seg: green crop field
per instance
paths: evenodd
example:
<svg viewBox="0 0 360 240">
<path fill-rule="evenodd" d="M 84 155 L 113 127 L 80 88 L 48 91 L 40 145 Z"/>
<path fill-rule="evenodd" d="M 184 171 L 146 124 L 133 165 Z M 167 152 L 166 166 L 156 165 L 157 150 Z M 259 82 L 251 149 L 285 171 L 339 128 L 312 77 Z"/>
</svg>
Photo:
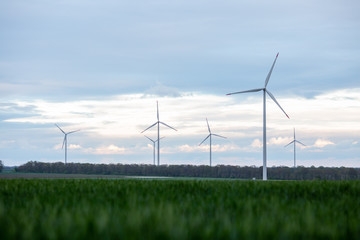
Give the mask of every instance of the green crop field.
<svg viewBox="0 0 360 240">
<path fill-rule="evenodd" d="M 185 180 L 159 180 L 57 179 L 0 179 L 0 239 L 175 239 L 360 239 L 360 181 L 267 181 L 207 181 Z"/>
</svg>

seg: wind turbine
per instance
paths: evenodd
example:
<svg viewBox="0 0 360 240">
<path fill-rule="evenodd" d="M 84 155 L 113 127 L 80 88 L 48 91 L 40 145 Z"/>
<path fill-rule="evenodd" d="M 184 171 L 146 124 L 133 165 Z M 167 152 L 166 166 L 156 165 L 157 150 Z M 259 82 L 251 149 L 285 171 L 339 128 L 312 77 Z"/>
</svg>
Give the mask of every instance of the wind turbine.
<svg viewBox="0 0 360 240">
<path fill-rule="evenodd" d="M 210 166 L 211 168 L 212 160 L 212 149 L 211 151 L 212 147 L 211 149 L 212 143 L 212 137 L 213 135 L 218 137 L 225 138 L 227 138 L 216 134 L 211 133 L 211 128 L 210 130 L 209 124 L 207 118 L 206 119 L 208 128 L 209 134 L 199 145 L 199 146 L 205 141 L 209 138 L 210 142 Z"/>
<path fill-rule="evenodd" d="M 60 130 L 64 135 L 64 138 L 62 148 L 63 150 L 65 144 L 65 164 L 67 164 L 67 135 L 80 131 L 81 130 L 70 131 L 72 132 L 67 132 L 67 133 L 60 128 L 57 124 L 55 124 Z"/>
<path fill-rule="evenodd" d="M 270 98 L 274 101 L 287 117 L 289 118 L 289 117 L 280 105 L 272 94 L 266 88 L 268 83 L 279 53 L 277 53 L 276 57 L 268 74 L 265 81 L 265 85 L 264 88 L 260 88 L 237 92 L 226 94 L 229 95 L 238 94 L 252 92 L 256 92 L 263 91 L 263 180 L 267 180 L 267 162 L 266 141 L 266 94 L 268 94 Z"/>
<path fill-rule="evenodd" d="M 177 131 L 176 129 L 164 123 L 159 120 L 159 115 L 158 100 L 157 102 L 157 122 L 156 122 L 152 125 L 147 128 L 143 131 L 141 133 L 145 132 L 146 131 L 156 125 L 157 125 L 157 134 L 158 138 L 157 139 L 157 147 L 158 145 L 157 154 L 157 164 L 159 167 L 160 161 L 160 124 L 162 124 L 167 127 L 176 131 Z"/>
<path fill-rule="evenodd" d="M 296 141 L 295 132 L 295 127 L 294 130 L 294 140 L 289 143 L 283 147 L 286 147 L 291 144 L 293 143 L 294 145 L 294 168 L 296 168 L 296 143 L 298 143 L 304 146 L 306 146 L 306 145 L 297 140 Z"/>
<path fill-rule="evenodd" d="M 146 138 L 150 140 L 153 144 L 153 165 L 155 165 L 155 143 L 159 140 L 154 140 L 150 138 L 145 135 Z M 163 137 L 159 139 L 165 138 Z"/>
</svg>

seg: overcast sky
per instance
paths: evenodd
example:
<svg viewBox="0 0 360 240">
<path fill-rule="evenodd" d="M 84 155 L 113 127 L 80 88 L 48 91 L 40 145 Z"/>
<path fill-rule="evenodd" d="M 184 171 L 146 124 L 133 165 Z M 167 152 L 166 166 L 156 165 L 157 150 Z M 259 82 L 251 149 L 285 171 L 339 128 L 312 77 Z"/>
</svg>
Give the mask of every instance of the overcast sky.
<svg viewBox="0 0 360 240">
<path fill-rule="evenodd" d="M 283 147 L 293 139 L 293 128 L 296 128 L 296 137 L 307 146 L 297 148 L 297 165 L 309 166 L 360 167 L 360 1 L 284 1 L 125 1 L 15 0 L 0 2 L 0 158 L 7 166 L 19 165 L 31 160 L 51 162 L 64 161 L 63 134 L 53 124 L 58 123 L 65 131 L 82 130 L 69 136 L 68 162 L 152 164 L 152 143 L 139 132 L 156 122 L 156 101 L 159 101 L 160 120 L 179 130 L 161 128 L 161 164 L 209 164 L 209 141 L 197 146 L 208 134 L 206 122 L 207 117 L 212 131 L 227 138 L 213 138 L 213 164 L 249 165 L 262 166 L 262 92 L 229 96 L 225 93 L 262 87 L 277 53 L 279 53 L 268 87 L 289 116 L 289 120 L 271 99 L 267 99 L 268 166 L 293 166 L 293 147 Z M 156 139 L 156 128 L 146 131 L 147 136 Z"/>
</svg>

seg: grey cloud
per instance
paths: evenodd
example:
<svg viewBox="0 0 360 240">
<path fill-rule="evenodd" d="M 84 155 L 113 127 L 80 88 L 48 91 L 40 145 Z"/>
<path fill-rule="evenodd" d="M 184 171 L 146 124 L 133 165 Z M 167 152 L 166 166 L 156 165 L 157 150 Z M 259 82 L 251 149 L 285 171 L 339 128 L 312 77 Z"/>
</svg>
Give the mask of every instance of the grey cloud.
<svg viewBox="0 0 360 240">
<path fill-rule="evenodd" d="M 28 117 L 32 116 L 36 116 L 37 114 L 36 106 L 33 105 L 21 106 L 15 103 L 9 103 L 0 103 L 0 120 L 5 120 L 15 118 Z"/>
<path fill-rule="evenodd" d="M 150 88 L 144 92 L 145 97 L 146 96 L 153 95 L 161 97 L 180 97 L 182 96 L 179 90 L 179 89 L 171 87 L 166 86 L 162 84 L 159 82 L 157 82 L 156 86 Z"/>
</svg>

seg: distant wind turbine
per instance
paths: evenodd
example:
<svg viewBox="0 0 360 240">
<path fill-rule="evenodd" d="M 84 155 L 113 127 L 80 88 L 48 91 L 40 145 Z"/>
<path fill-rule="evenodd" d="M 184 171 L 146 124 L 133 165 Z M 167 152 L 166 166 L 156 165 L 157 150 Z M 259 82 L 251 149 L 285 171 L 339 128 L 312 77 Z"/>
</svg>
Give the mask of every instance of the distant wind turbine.
<svg viewBox="0 0 360 240">
<path fill-rule="evenodd" d="M 294 137 L 293 141 L 292 141 L 283 147 L 286 147 L 291 144 L 293 143 L 294 145 L 294 168 L 296 168 L 296 143 L 298 143 L 304 146 L 306 146 L 306 145 L 297 140 L 296 141 L 295 132 L 295 127 L 294 130 Z"/>
<path fill-rule="evenodd" d="M 159 167 L 160 161 L 160 124 L 162 124 L 167 127 L 176 131 L 177 131 L 176 129 L 164 123 L 159 120 L 159 115 L 158 100 L 157 103 L 157 122 L 156 122 L 152 125 L 147 128 L 143 131 L 141 133 L 145 132 L 146 131 L 156 125 L 157 125 L 157 136 L 158 134 L 157 143 L 158 148 L 157 151 L 157 164 Z"/>
<path fill-rule="evenodd" d="M 212 146 L 211 148 L 212 144 L 212 136 L 218 136 L 216 137 L 227 138 L 216 134 L 211 133 L 211 128 L 210 130 L 209 124 L 207 118 L 206 119 L 208 128 L 209 134 L 199 145 L 199 146 L 205 141 L 209 138 L 210 142 L 210 168 L 212 164 Z"/>
<path fill-rule="evenodd" d="M 266 88 L 268 83 L 279 53 L 277 53 L 276 57 L 270 70 L 266 78 L 264 88 L 253 89 L 244 91 L 231 93 L 227 94 L 228 95 L 238 94 L 252 92 L 256 92 L 263 91 L 263 180 L 267 180 L 267 162 L 266 141 L 266 92 L 270 97 L 278 106 L 288 118 L 290 118 L 289 117 L 280 105 L 272 94 Z"/>
<path fill-rule="evenodd" d="M 57 126 L 64 135 L 64 138 L 62 148 L 63 149 L 65 145 L 65 164 L 67 164 L 67 135 L 80 131 L 81 130 L 70 131 L 72 132 L 67 132 L 67 133 L 60 128 L 56 123 L 55 126 Z"/>
<path fill-rule="evenodd" d="M 153 165 L 157 165 L 155 163 L 155 151 L 156 147 L 155 149 L 155 143 L 159 140 L 154 140 L 150 138 L 145 135 L 146 138 L 150 140 L 153 144 Z M 163 137 L 161 138 L 159 139 L 161 139 L 165 138 Z"/>
</svg>

